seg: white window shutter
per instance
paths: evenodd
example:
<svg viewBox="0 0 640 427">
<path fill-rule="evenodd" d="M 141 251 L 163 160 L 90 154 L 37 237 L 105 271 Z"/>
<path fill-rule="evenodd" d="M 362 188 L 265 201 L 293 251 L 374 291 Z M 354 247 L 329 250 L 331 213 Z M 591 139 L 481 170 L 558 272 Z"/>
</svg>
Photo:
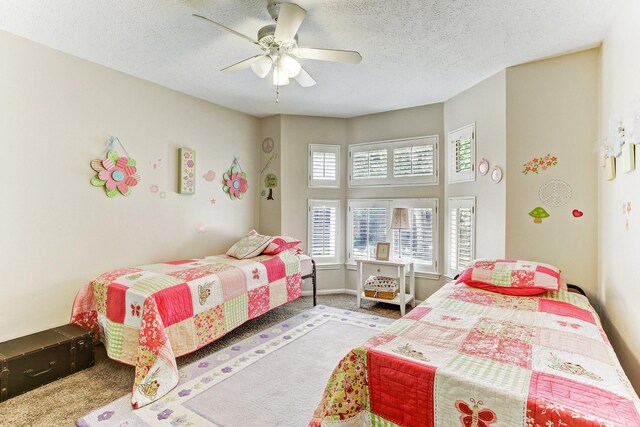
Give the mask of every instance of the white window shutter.
<svg viewBox="0 0 640 427">
<path fill-rule="evenodd" d="M 388 149 L 387 144 L 375 144 L 354 145 L 350 146 L 350 182 L 351 186 L 368 185 L 386 185 L 388 182 Z"/>
<path fill-rule="evenodd" d="M 410 229 L 402 230 L 402 253 L 403 257 L 414 259 L 416 272 L 433 273 L 438 273 L 438 240 L 437 199 L 396 199 L 392 200 L 370 199 L 351 199 L 349 203 L 348 211 L 347 262 L 355 265 L 355 258 L 373 258 L 375 254 L 375 249 L 378 242 L 393 242 L 393 258 L 399 257 L 400 231 L 390 229 L 391 219 L 393 208 L 409 208 Z"/>
<path fill-rule="evenodd" d="M 400 257 L 400 236 L 402 239 L 402 257 L 413 259 L 415 263 L 416 272 L 436 273 L 438 269 L 437 261 L 438 249 L 437 230 L 438 232 L 437 219 L 437 199 L 396 199 L 391 202 L 391 208 L 408 208 L 409 212 L 409 224 L 410 228 L 405 230 L 393 230 L 393 251 L 394 257 Z"/>
<path fill-rule="evenodd" d="M 385 200 L 353 200 L 349 202 L 348 216 L 349 220 L 348 238 L 348 263 L 353 264 L 356 258 L 368 258 L 373 256 L 377 243 L 387 241 L 387 235 L 389 215 L 389 202 Z"/>
<path fill-rule="evenodd" d="M 340 200 L 324 200 L 310 199 L 308 202 L 308 252 L 311 257 L 315 259 L 317 264 L 337 264 L 339 261 L 338 246 L 339 238 L 339 226 L 340 204 Z"/>
<path fill-rule="evenodd" d="M 474 238 L 475 240 L 475 198 L 471 197 L 463 197 L 461 198 L 450 198 L 449 201 L 447 235 L 448 233 L 448 257 L 447 276 L 452 278 L 461 273 L 470 263 L 475 257 Z"/>
<path fill-rule="evenodd" d="M 309 163 L 308 168 L 309 172 L 308 183 L 308 188 L 340 188 L 340 145 L 309 144 Z"/>
<path fill-rule="evenodd" d="M 393 186 L 434 184 L 438 183 L 437 164 L 437 136 L 422 137 L 362 144 L 353 144 L 349 146 L 349 183 L 350 187 L 367 186 Z"/>
<path fill-rule="evenodd" d="M 448 151 L 447 155 L 448 171 L 448 183 L 454 183 L 475 181 L 475 123 L 473 123 L 448 133 Z"/>
</svg>

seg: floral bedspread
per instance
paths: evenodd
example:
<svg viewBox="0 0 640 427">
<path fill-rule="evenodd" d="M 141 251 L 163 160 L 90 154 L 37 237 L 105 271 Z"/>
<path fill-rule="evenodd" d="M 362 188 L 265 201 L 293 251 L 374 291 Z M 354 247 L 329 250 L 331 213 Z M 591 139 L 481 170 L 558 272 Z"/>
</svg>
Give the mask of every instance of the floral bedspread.
<svg viewBox="0 0 640 427">
<path fill-rule="evenodd" d="M 533 297 L 510 296 L 450 283 L 383 332 L 347 354 L 332 375 L 309 426 L 385 426 L 456 426 L 471 427 L 517 426 L 536 427 L 569 426 L 640 426 L 640 401 L 626 377 L 593 309 L 585 297 L 564 291 L 546 293 Z"/>
<path fill-rule="evenodd" d="M 171 390 L 178 382 L 177 357 L 194 351 L 210 343 L 248 320 L 301 296 L 300 260 L 292 251 L 286 250 L 275 256 L 262 255 L 251 259 L 240 260 L 226 256 L 216 256 L 203 259 L 174 261 L 118 270 L 102 274 L 83 288 L 76 297 L 71 321 L 96 332 L 104 344 L 110 358 L 135 366 L 135 377 L 131 401 L 132 407 L 137 408 L 156 400 Z"/>
</svg>

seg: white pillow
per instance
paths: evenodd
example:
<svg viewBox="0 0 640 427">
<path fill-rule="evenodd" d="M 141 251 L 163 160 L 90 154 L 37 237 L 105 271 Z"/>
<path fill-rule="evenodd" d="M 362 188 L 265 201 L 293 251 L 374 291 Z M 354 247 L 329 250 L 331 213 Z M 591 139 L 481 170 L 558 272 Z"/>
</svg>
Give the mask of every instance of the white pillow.
<svg viewBox="0 0 640 427">
<path fill-rule="evenodd" d="M 251 258 L 260 255 L 261 253 L 267 246 L 271 240 L 270 236 L 261 235 L 254 230 L 253 230 L 237 242 L 228 250 L 226 254 L 237 259 L 242 259 Z"/>
</svg>

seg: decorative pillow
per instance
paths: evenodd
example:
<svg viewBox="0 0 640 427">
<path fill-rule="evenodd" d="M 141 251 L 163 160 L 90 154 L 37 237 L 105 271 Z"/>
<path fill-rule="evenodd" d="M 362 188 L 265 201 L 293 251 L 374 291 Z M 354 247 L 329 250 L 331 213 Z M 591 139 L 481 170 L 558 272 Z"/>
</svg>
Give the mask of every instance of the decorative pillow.
<svg viewBox="0 0 640 427">
<path fill-rule="evenodd" d="M 297 239 L 291 237 L 285 236 L 274 236 L 262 252 L 263 254 L 270 255 L 275 255 L 287 249 L 295 248 L 297 246 L 302 242 Z"/>
<path fill-rule="evenodd" d="M 560 271 L 555 267 L 547 264 L 518 260 L 496 260 L 483 259 L 475 261 L 461 274 L 456 283 L 464 283 L 469 286 L 509 295 L 523 296 L 540 294 L 550 290 L 558 292 L 560 285 Z"/>
<path fill-rule="evenodd" d="M 227 255 L 240 259 L 251 258 L 260 255 L 270 242 L 271 237 L 262 235 L 253 230 L 237 242 L 227 251 Z"/>
</svg>

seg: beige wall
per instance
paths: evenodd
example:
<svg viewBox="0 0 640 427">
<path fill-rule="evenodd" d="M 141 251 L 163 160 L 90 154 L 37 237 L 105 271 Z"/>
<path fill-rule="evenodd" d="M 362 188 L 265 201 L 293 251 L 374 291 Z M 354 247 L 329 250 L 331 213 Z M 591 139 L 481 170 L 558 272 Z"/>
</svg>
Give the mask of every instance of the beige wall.
<svg viewBox="0 0 640 427">
<path fill-rule="evenodd" d="M 594 301 L 597 294 L 597 159 L 594 149 L 598 128 L 599 50 L 593 49 L 586 51 L 508 68 L 506 73 L 507 155 L 506 177 L 507 193 L 507 216 L 506 257 L 547 262 L 559 267 L 568 282 L 580 285 Z M 565 181 L 572 187 L 572 197 L 568 204 L 558 207 L 547 206 L 537 196 L 541 185 L 552 179 Z M 522 174 L 523 165 L 535 157 L 544 156 L 549 153 L 558 157 L 559 164 L 537 174 Z M 528 213 L 538 206 L 543 207 L 551 216 L 536 225 Z M 583 211 L 584 217 L 573 218 L 572 209 Z"/>
<path fill-rule="evenodd" d="M 346 164 L 347 145 L 346 140 L 346 127 L 348 122 L 344 119 L 301 116 L 282 116 L 282 141 L 282 234 L 286 235 L 295 236 L 303 240 L 301 246 L 306 252 L 308 248 L 308 218 L 307 213 L 308 199 L 339 199 L 341 206 L 340 211 L 340 242 L 344 241 L 345 210 Z M 341 146 L 340 172 L 341 184 L 341 189 L 330 189 L 308 188 L 308 144 L 328 144 Z M 336 268 L 318 270 L 318 290 L 323 291 L 344 289 L 344 265 Z M 338 244 L 341 262 L 344 262 L 344 244 Z M 305 283 L 304 291 L 311 291 L 311 283 Z"/>
<path fill-rule="evenodd" d="M 476 166 L 482 158 L 488 159 L 491 168 L 498 164 L 504 171 L 506 164 L 506 73 L 504 70 L 489 78 L 445 102 L 444 107 L 445 139 L 450 131 L 475 122 L 476 140 Z M 445 167 L 444 181 L 445 185 L 445 206 L 449 197 L 462 197 L 475 196 L 476 214 L 475 253 L 477 258 L 500 258 L 505 256 L 506 226 L 506 178 L 497 184 L 493 182 L 488 174 L 483 176 L 476 172 L 476 180 L 471 182 L 448 184 L 448 172 Z M 445 142 L 442 147 L 449 147 Z M 448 156 L 445 149 L 444 157 Z M 445 241 L 445 248 L 449 246 Z"/>
<path fill-rule="evenodd" d="M 281 235 L 281 205 L 282 195 L 281 162 L 282 145 L 281 142 L 281 127 L 282 117 L 279 115 L 262 119 L 260 129 L 260 141 L 257 148 L 260 161 L 260 170 L 259 183 L 260 187 L 259 216 L 258 232 L 267 235 Z M 269 190 L 266 188 L 264 179 L 268 173 L 273 173 L 278 177 L 279 181 L 277 187 L 273 188 L 273 200 L 268 200 Z M 272 151 L 266 153 L 263 148 L 263 143 L 267 138 L 271 138 L 274 145 Z M 261 195 L 263 190 L 266 195 Z"/>
<path fill-rule="evenodd" d="M 443 166 L 442 155 L 444 104 L 435 104 L 400 110 L 352 118 L 347 121 L 347 140 L 349 144 L 431 135 L 438 135 L 439 141 L 439 163 L 440 185 L 402 187 L 382 188 L 347 188 L 346 199 L 354 198 L 439 198 L 438 220 L 439 226 L 439 270 L 443 273 L 444 254 L 442 250 L 442 242 L 444 238 L 443 192 L 442 177 Z M 416 281 L 416 296 L 418 300 L 424 300 L 439 288 L 444 282 L 442 277 L 436 280 L 423 278 Z M 346 288 L 355 290 L 356 284 L 356 274 L 355 270 L 348 270 L 346 277 Z"/>
<path fill-rule="evenodd" d="M 640 394 L 640 311 L 638 307 L 640 300 L 640 264 L 638 260 L 640 249 L 640 170 L 626 174 L 619 172 L 615 180 L 607 181 L 604 175 L 604 169 L 594 166 L 593 171 L 599 171 L 600 218 L 599 235 L 599 296 L 604 325 L 625 370 L 636 390 Z M 630 132 L 633 128 L 631 116 L 640 113 L 640 58 L 637 54 L 640 50 L 640 27 L 637 20 L 640 15 L 640 2 L 628 1 L 603 42 L 601 62 L 602 68 L 600 133 L 601 142 L 607 136 L 609 117 L 620 116 L 624 118 L 624 124 Z M 632 212 L 625 216 L 622 210 L 622 202 L 632 202 Z M 629 219 L 629 229 L 625 225 L 625 219 Z"/>
<path fill-rule="evenodd" d="M 0 140 L 6 156 L 0 171 L 0 246 L 3 279 L 0 288 L 0 341 L 68 322 L 74 297 L 81 286 L 102 272 L 122 267 L 183 258 L 204 256 L 223 252 L 241 235 L 257 223 L 257 186 L 258 162 L 255 149 L 259 123 L 257 119 L 176 92 L 5 33 L 0 32 L 0 76 Z M 88 184 L 93 173 L 88 161 L 100 157 L 108 134 L 117 135 L 138 163 L 141 182 L 129 197 L 107 198 L 102 190 Z M 244 169 L 249 173 L 250 188 L 247 199 L 232 202 L 222 191 L 220 179 L 234 156 L 238 156 Z M 176 194 L 177 147 L 186 146 L 197 151 L 196 195 Z M 165 200 L 149 191 L 151 184 L 156 184 L 168 194 Z M 215 182 L 207 182 L 201 177 L 210 168 L 218 174 Z M 149 163 L 156 158 L 164 159 L 163 167 L 154 170 Z M 201 222 L 208 228 L 201 234 L 195 229 Z M 209 202 L 213 196 L 217 201 L 214 206 Z"/>
</svg>

